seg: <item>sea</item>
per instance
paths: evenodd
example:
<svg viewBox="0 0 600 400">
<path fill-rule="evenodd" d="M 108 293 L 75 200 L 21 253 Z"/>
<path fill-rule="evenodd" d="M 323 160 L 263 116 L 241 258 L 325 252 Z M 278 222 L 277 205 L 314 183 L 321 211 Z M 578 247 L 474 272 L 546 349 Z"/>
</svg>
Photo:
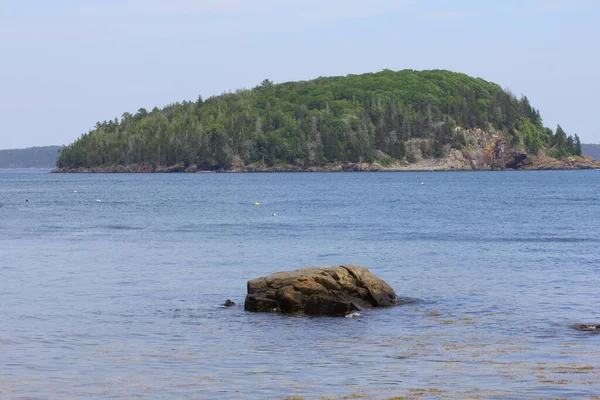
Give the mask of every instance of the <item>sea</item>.
<svg viewBox="0 0 600 400">
<path fill-rule="evenodd" d="M 600 395 L 600 333 L 577 331 L 572 324 L 600 322 L 600 170 L 568 171 L 337 173 L 55 174 L 44 171 L 0 171 L 0 399 L 345 399 L 349 398 L 488 399 L 598 399 Z M 243 311 L 247 280 L 281 271 L 344 264 L 362 265 L 392 285 L 403 304 L 387 309 L 362 310 L 351 318 L 307 317 Z M 232 308 L 222 306 L 228 298 L 236 303 Z"/>
</svg>

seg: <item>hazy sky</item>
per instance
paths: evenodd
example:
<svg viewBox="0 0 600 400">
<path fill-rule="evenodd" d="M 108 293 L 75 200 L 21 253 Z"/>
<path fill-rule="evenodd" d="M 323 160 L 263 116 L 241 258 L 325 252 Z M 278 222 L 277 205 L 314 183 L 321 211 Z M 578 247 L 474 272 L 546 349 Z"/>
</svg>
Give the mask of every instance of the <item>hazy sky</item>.
<svg viewBox="0 0 600 400">
<path fill-rule="evenodd" d="M 0 2 L 0 148 L 8 148 L 69 143 L 101 121 L 146 108 L 218 94 L 230 90 L 253 87 L 266 78 L 278 82 L 352 73 L 374 72 L 383 69 L 449 69 L 493 81 L 517 94 L 526 94 L 534 106 L 540 110 L 546 125 L 555 128 L 559 122 L 568 134 L 578 133 L 584 142 L 600 143 L 598 112 L 600 89 L 600 1 L 594 0 L 452 0 L 278 0 L 20 0 Z"/>
</svg>

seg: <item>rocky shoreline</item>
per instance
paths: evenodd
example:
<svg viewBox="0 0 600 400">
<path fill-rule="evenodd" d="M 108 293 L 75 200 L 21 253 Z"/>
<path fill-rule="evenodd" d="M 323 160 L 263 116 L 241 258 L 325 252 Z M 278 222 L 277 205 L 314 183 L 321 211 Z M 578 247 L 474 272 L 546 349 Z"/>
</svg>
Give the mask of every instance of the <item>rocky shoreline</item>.
<svg viewBox="0 0 600 400">
<path fill-rule="evenodd" d="M 600 169 L 600 163 L 591 157 L 573 156 L 562 159 L 548 157 L 542 149 L 535 155 L 527 153 L 521 146 L 511 144 L 504 134 L 493 131 L 484 131 L 480 129 L 457 129 L 457 133 L 463 135 L 470 144 L 459 150 L 446 145 L 444 150 L 445 158 L 429 158 L 422 153 L 421 145 L 430 145 L 431 139 L 410 139 L 407 143 L 407 148 L 415 158 L 415 162 L 408 163 L 404 160 L 395 160 L 385 153 L 377 150 L 374 163 L 335 163 L 320 165 L 303 165 L 277 164 L 269 166 L 263 163 L 246 164 L 238 157 L 232 157 L 230 164 L 218 169 L 204 168 L 200 165 L 191 164 L 189 165 L 179 164 L 171 166 L 164 166 L 148 163 L 102 166 L 87 168 L 58 168 L 51 171 L 57 173 L 171 173 L 222 172 L 237 173 L 260 172 L 354 172 L 455 171 L 537 170 L 567 170 Z"/>
<path fill-rule="evenodd" d="M 412 171 L 416 172 L 439 171 L 488 171 L 511 170 L 569 170 L 600 169 L 600 163 L 589 157 L 572 157 L 562 160 L 546 157 L 517 157 L 505 163 L 494 163 L 490 165 L 478 165 L 471 160 L 453 154 L 443 159 L 425 159 L 412 164 L 405 164 L 397 163 L 385 165 L 376 162 L 372 163 L 352 163 L 317 166 L 282 165 L 267 166 L 259 165 L 240 165 L 219 169 L 202 169 L 193 164 L 187 167 L 181 164 L 173 166 L 155 166 L 148 164 L 117 165 L 88 168 L 56 168 L 50 172 L 55 173 L 205 173 L 209 172 L 226 173 L 266 173 L 289 172 L 405 172 Z"/>
</svg>

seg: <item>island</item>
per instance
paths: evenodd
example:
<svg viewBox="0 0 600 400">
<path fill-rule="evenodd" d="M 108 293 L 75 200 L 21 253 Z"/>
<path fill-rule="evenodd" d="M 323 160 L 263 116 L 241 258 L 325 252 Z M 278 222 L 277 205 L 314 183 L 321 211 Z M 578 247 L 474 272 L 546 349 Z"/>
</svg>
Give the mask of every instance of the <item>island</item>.
<svg viewBox="0 0 600 400">
<path fill-rule="evenodd" d="M 547 169 L 571 169 L 600 168 L 600 163 L 583 155 L 579 136 L 567 134 L 559 124 L 555 130 L 545 127 L 539 112 L 530 103 L 526 96 L 517 97 L 497 84 L 446 70 L 402 71 L 384 70 L 380 72 L 275 84 L 266 79 L 253 89 L 237 90 L 208 98 L 172 104 L 149 111 L 141 107 L 135 114 L 125 113 L 119 118 L 97 123 L 94 128 L 61 150 L 54 172 L 191 172 L 206 171 L 235 172 L 461 170 Z"/>
</svg>

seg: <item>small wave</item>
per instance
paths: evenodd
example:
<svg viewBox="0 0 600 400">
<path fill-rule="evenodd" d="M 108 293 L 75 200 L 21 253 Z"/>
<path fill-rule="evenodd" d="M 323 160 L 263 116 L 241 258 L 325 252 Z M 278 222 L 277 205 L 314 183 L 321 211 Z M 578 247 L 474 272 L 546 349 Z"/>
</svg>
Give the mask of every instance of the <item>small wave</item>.
<svg viewBox="0 0 600 400">
<path fill-rule="evenodd" d="M 320 258 L 335 257 L 342 256 L 342 254 L 338 253 L 325 253 L 321 254 L 318 254 L 317 257 Z"/>
<path fill-rule="evenodd" d="M 58 225 L 40 225 L 42 226 L 29 227 L 24 230 L 27 232 L 32 232 L 37 234 L 44 233 L 54 233 L 67 230 L 71 232 L 80 232 L 85 229 L 82 227 L 69 227 Z"/>
<path fill-rule="evenodd" d="M 421 299 L 417 298 L 407 297 L 398 297 L 397 300 L 397 305 L 413 304 L 422 303 L 427 303 Z"/>
<path fill-rule="evenodd" d="M 600 201 L 600 198 L 596 197 L 579 197 L 577 198 L 568 198 L 563 200 L 566 200 L 568 202 L 596 202 Z"/>
<path fill-rule="evenodd" d="M 584 237 L 481 237 L 447 234 L 440 234 L 430 235 L 417 233 L 406 235 L 401 234 L 397 235 L 406 241 L 419 241 L 423 240 L 445 242 L 463 242 L 486 243 L 570 243 L 600 243 L 600 238 Z"/>
<path fill-rule="evenodd" d="M 500 238 L 496 241 L 503 242 L 520 242 L 543 243 L 573 243 L 588 242 L 595 243 L 600 242 L 600 239 L 596 238 L 587 238 L 565 237 L 543 237 L 539 238 Z M 493 239 L 488 241 L 494 241 Z"/>
<path fill-rule="evenodd" d="M 142 229 L 144 228 L 134 226 L 124 225 L 101 225 L 96 227 L 106 229 L 110 230 L 125 231 L 143 230 Z"/>
</svg>

